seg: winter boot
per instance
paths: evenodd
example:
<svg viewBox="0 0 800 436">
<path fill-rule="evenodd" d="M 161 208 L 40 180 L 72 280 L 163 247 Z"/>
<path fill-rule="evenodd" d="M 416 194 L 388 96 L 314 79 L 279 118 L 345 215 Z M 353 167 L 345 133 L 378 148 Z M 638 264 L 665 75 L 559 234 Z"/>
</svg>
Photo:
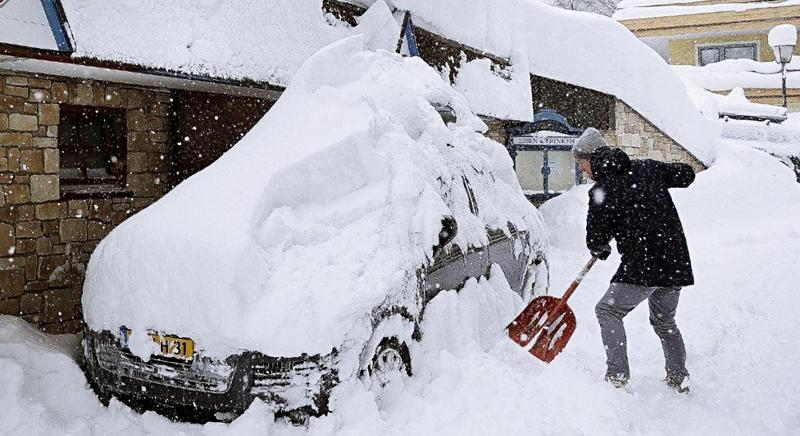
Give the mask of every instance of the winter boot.
<svg viewBox="0 0 800 436">
<path fill-rule="evenodd" d="M 668 375 L 664 380 L 668 387 L 672 389 L 678 393 L 684 394 L 688 394 L 690 392 L 689 385 L 689 377 L 682 375 Z"/>
<path fill-rule="evenodd" d="M 608 382 L 613 386 L 618 389 L 626 386 L 628 382 L 628 378 L 621 374 L 614 375 L 607 375 L 604 380 Z"/>
</svg>

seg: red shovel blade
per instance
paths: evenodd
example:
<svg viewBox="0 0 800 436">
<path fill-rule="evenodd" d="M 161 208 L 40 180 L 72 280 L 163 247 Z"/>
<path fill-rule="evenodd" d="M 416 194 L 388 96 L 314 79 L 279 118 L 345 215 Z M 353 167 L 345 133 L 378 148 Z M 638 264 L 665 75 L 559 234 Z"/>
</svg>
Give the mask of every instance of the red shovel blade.
<svg viewBox="0 0 800 436">
<path fill-rule="evenodd" d="M 529 352 L 536 357 L 547 363 L 551 362 L 564 348 L 571 337 L 576 327 L 576 320 L 573 312 L 568 306 L 562 305 L 552 322 L 546 324 L 542 329 L 534 345 Z"/>
<path fill-rule="evenodd" d="M 528 305 L 507 328 L 508 335 L 511 339 L 522 347 L 527 347 L 531 342 L 535 343 L 528 352 L 548 364 L 563 350 L 575 329 L 576 323 L 575 316 L 571 309 L 558 298 L 550 296 L 541 296 L 532 300 Z"/>
</svg>

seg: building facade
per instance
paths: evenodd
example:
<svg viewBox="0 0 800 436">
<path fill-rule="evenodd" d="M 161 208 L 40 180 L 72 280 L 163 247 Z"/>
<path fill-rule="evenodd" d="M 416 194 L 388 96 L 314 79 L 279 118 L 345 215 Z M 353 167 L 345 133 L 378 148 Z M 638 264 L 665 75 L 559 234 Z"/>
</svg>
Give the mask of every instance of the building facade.
<svg viewBox="0 0 800 436">
<path fill-rule="evenodd" d="M 151 88 L 108 82 L 0 70 L 0 246 L 0 313 L 18 315 L 52 333 L 75 332 L 81 327 L 81 292 L 86 264 L 99 241 L 121 222 L 151 204 L 184 178 L 204 167 L 237 141 L 263 114 L 271 104 L 270 99 L 247 99 L 216 94 L 178 92 L 165 88 Z M 216 110 L 214 115 L 203 115 L 211 107 L 205 101 L 212 101 L 219 107 L 233 106 L 237 110 Z"/>
<path fill-rule="evenodd" d="M 793 24 L 800 29 L 800 6 L 790 2 L 739 0 L 705 0 L 686 2 L 664 0 L 659 2 L 649 2 L 647 6 L 627 5 L 625 1 L 620 2 L 615 18 L 672 65 L 688 65 L 701 67 L 728 59 L 749 59 L 757 62 L 774 63 L 774 56 L 767 40 L 769 29 L 780 24 Z M 738 84 L 734 81 L 726 80 L 717 86 L 708 86 L 709 90 L 726 94 L 737 85 L 744 88 L 747 98 L 752 102 L 776 105 L 782 105 L 783 96 L 776 64 L 772 80 L 766 80 L 764 72 L 741 70 L 742 78 Z M 793 72 L 788 91 L 789 109 L 793 111 L 800 110 L 800 72 Z M 794 54 L 800 56 L 800 46 L 796 46 Z"/>
<path fill-rule="evenodd" d="M 50 41 L 40 47 L 20 45 L 21 41 L 4 42 L 0 33 L 0 192 L 0 314 L 17 315 L 51 333 L 78 332 L 82 327 L 81 298 L 87 264 L 98 243 L 116 226 L 156 201 L 181 181 L 210 164 L 234 144 L 268 111 L 283 90 L 275 84 L 206 76 L 188 76 L 161 69 L 99 59 L 72 57 L 69 47 Z M 688 162 L 699 171 L 705 166 L 689 152 L 617 97 L 547 77 L 531 75 L 534 114 L 548 109 L 559 114 L 575 126 L 573 134 L 586 127 L 601 128 L 609 142 L 636 156 Z M 508 60 L 467 46 L 410 22 L 402 28 L 413 31 L 415 54 L 440 71 L 450 71 L 452 80 L 464 60 L 488 58 L 499 71 L 509 66 Z M 534 120 L 513 120 L 482 116 L 489 128 L 488 136 L 508 146 L 510 155 L 517 156 L 510 137 L 522 127 L 546 132 L 547 126 L 531 128 Z M 576 175 L 572 156 L 530 169 L 536 174 L 521 174 L 535 185 L 559 170 L 567 181 Z M 332 0 L 323 1 L 324 11 L 352 25 L 365 9 Z M 58 20 L 50 23 L 54 35 L 59 34 Z M 400 35 L 398 50 L 409 33 Z M 545 197 L 558 194 L 542 189 Z"/>
</svg>

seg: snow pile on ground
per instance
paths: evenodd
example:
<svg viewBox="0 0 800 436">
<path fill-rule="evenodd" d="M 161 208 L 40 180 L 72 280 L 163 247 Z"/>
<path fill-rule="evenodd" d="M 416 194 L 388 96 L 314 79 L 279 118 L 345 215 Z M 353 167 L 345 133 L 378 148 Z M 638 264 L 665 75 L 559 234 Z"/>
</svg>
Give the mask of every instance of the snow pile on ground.
<svg viewBox="0 0 800 436">
<path fill-rule="evenodd" d="M 725 60 L 703 66 L 677 65 L 671 66 L 680 76 L 691 80 L 709 91 L 727 91 L 736 87 L 751 88 L 781 88 L 781 66 L 774 62 L 759 62 L 748 59 L 737 59 L 733 60 Z M 794 57 L 791 63 L 787 64 L 787 87 L 792 88 L 800 87 L 800 57 Z"/>
<path fill-rule="evenodd" d="M 393 50 L 400 32 L 396 22 L 383 20 L 386 15 L 372 14 L 353 29 L 332 25 L 322 11 L 321 0 L 239 0 L 235 1 L 203 0 L 188 2 L 178 2 L 159 0 L 131 1 L 79 0 L 61 0 L 74 39 L 75 57 L 85 57 L 116 61 L 191 74 L 234 79 L 251 79 L 286 86 L 300 65 L 320 48 L 347 36 L 364 33 L 382 35 L 375 38 L 378 47 Z M 379 1 L 379 7 L 385 9 L 385 4 Z"/>
<path fill-rule="evenodd" d="M 723 135 L 726 139 L 727 143 L 750 147 L 767 152 L 776 158 L 788 167 L 793 169 L 797 174 L 798 181 L 800 181 L 800 124 L 798 114 L 790 114 L 788 120 L 780 124 L 737 120 L 730 120 L 723 125 Z"/>
<path fill-rule="evenodd" d="M 726 96 L 708 92 L 708 96 L 716 101 L 719 109 L 719 113 L 723 115 L 736 115 L 758 117 L 765 117 L 775 119 L 785 119 L 788 110 L 780 106 L 750 102 L 746 97 L 744 90 L 740 87 L 735 87 Z"/>
<path fill-rule="evenodd" d="M 84 376 L 74 360 L 79 353 L 77 339 L 75 335 L 53 336 L 45 335 L 20 319 L 0 315 L 0 402 L 0 435 L 8 436 L 63 435 L 120 435 L 179 434 L 184 426 L 150 412 L 140 416 L 114 399 L 108 408 L 102 406 L 93 392 L 89 389 Z"/>
<path fill-rule="evenodd" d="M 699 113 L 718 125 L 722 126 L 719 121 L 719 117 L 732 116 L 739 116 L 756 117 L 773 121 L 781 122 L 787 119 L 788 110 L 780 106 L 752 102 L 747 99 L 743 88 L 736 86 L 725 96 L 708 90 L 695 81 L 695 77 L 690 74 L 681 74 L 689 96 L 696 107 Z"/>
<path fill-rule="evenodd" d="M 618 254 L 596 265 L 570 301 L 579 325 L 566 350 L 552 363 L 544 366 L 504 337 L 503 328 L 523 304 L 497 273 L 490 280 L 470 281 L 460 293 L 441 292 L 426 309 L 423 340 L 415 351 L 414 376 L 376 398 L 358 379 L 339 386 L 334 392 L 335 412 L 310 421 L 307 429 L 275 421 L 260 401 L 230 425 L 211 423 L 203 426 L 173 423 L 152 414 L 136 415 L 115 401 L 107 410 L 94 400 L 75 363 L 50 339 L 7 317 L 0 317 L 0 375 L 4 388 L 0 393 L 0 434 L 192 435 L 513 434 L 549 435 L 675 434 L 690 435 L 797 435 L 800 427 L 800 376 L 795 366 L 800 357 L 794 332 L 800 330 L 798 284 L 800 276 L 794 260 L 800 258 L 800 189 L 791 171 L 763 152 L 733 142 L 722 148 L 714 166 L 699 174 L 691 188 L 671 191 L 687 233 L 697 284 L 682 291 L 677 320 L 687 344 L 687 364 L 693 378 L 691 396 L 676 395 L 662 386 L 663 359 L 659 341 L 649 325 L 646 304 L 636 309 L 626 319 L 633 380 L 626 391 L 616 390 L 602 381 L 605 359 L 593 308 L 619 263 Z M 561 222 L 561 217 L 569 217 L 569 222 L 552 228 L 554 245 L 550 253 L 553 295 L 560 295 L 589 257 L 584 248 L 569 242 L 582 238 L 587 203 L 585 185 L 552 200 L 542 208 L 548 222 Z"/>
<path fill-rule="evenodd" d="M 544 233 L 540 215 L 524 198 L 505 147 L 479 134 L 487 127 L 470 111 L 465 101 L 421 58 L 410 58 L 384 51 L 365 51 L 363 37 L 355 36 L 322 49 L 303 66 L 275 106 L 237 145 L 206 169 L 188 179 L 156 203 L 123 223 L 101 242 L 88 264 L 83 300 L 85 318 L 90 328 L 115 332 L 123 325 L 135 331 L 131 341 L 152 345 L 144 332 L 149 329 L 194 338 L 197 348 L 207 355 L 223 357 L 243 349 L 260 351 L 272 356 L 329 353 L 347 343 L 363 344 L 372 332 L 370 312 L 383 303 L 405 303 L 416 308 L 417 288 L 416 269 L 432 256 L 444 216 L 453 216 L 459 224 L 454 243 L 464 248 L 487 244 L 485 228 L 507 229 L 508 221 L 537 238 Z M 458 118 L 457 124 L 445 125 L 433 105 L 452 107 Z M 480 207 L 477 215 L 470 212 L 464 178 L 468 180 Z"/>
<path fill-rule="evenodd" d="M 793 147 L 794 151 L 800 154 L 800 123 L 793 122 L 790 116 L 788 120 L 782 123 L 773 123 L 739 120 L 730 120 L 724 124 L 723 131 L 723 136 L 728 139 L 761 143 L 765 145 L 770 145 L 777 148 L 782 146 Z"/>
<path fill-rule="evenodd" d="M 566 194 L 560 195 L 549 200 L 540 206 L 539 210 L 543 215 L 550 234 L 550 241 L 553 246 L 568 249 L 579 251 L 585 247 L 585 234 L 572 230 L 582 228 L 585 224 L 586 215 L 581 209 L 588 207 L 588 192 L 591 187 L 591 184 L 583 184 L 575 187 Z"/>
</svg>

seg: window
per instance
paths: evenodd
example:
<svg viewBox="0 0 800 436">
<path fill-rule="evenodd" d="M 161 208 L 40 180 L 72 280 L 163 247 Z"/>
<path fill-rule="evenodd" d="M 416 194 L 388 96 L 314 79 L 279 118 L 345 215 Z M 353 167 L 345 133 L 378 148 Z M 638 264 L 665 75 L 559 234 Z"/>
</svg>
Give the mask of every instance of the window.
<svg viewBox="0 0 800 436">
<path fill-rule="evenodd" d="M 571 152 L 571 145 L 577 137 L 565 136 L 530 136 L 514 138 L 513 142 L 515 146 L 515 168 L 521 186 L 524 192 L 529 198 L 542 200 L 550 198 L 568 190 L 580 182 L 581 176 Z"/>
<path fill-rule="evenodd" d="M 702 46 L 697 48 L 698 52 L 698 64 L 702 66 L 728 59 L 748 59 L 757 60 L 757 45 L 754 41 L 753 43 L 742 43 L 723 45 Z"/>
<path fill-rule="evenodd" d="M 58 132 L 58 144 L 60 152 L 60 179 L 62 186 L 110 185 L 121 186 L 125 180 L 126 132 L 125 109 L 120 109 L 80 106 L 60 105 L 60 122 Z"/>
</svg>

